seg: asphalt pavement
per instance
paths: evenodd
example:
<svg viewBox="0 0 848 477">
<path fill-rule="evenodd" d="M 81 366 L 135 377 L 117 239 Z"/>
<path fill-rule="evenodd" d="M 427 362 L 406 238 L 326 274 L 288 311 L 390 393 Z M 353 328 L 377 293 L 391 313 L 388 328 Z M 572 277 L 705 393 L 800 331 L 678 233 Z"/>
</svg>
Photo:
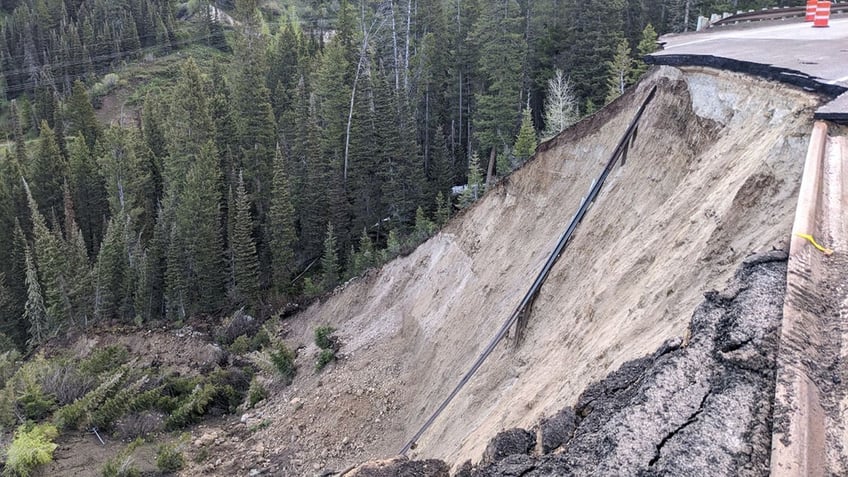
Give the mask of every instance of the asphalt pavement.
<svg viewBox="0 0 848 477">
<path fill-rule="evenodd" d="M 848 92 L 848 18 L 841 16 L 830 18 L 829 28 L 814 28 L 811 23 L 790 20 L 780 21 L 764 21 L 759 24 L 749 23 L 740 28 L 727 27 L 710 29 L 702 32 L 664 36 L 660 39 L 663 49 L 650 55 L 649 63 L 677 66 L 709 66 L 749 73 L 792 84 L 821 93 L 835 100 L 823 107 L 819 112 L 832 117 L 820 117 L 824 119 L 848 119 L 848 97 L 844 93 Z"/>
</svg>

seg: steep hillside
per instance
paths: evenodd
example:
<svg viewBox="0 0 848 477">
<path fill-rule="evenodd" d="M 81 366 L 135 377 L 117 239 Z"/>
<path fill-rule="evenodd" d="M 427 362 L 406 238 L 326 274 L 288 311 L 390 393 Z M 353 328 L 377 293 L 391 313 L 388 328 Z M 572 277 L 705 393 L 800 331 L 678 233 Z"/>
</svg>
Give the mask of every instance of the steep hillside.
<svg viewBox="0 0 848 477">
<path fill-rule="evenodd" d="M 539 419 L 575 402 L 586 387 L 630 360 L 653 353 L 668 339 L 686 336 L 688 323 L 705 291 L 722 288 L 750 253 L 786 247 L 810 125 L 810 110 L 819 99 L 801 91 L 739 75 L 707 70 L 661 68 L 614 103 L 540 147 L 535 159 L 488 192 L 484 198 L 410 255 L 350 283 L 289 321 L 288 342 L 302 345 L 297 359 L 303 369 L 311 368 L 318 348 L 310 344 L 315 326 L 333 325 L 342 341 L 341 360 L 317 376 L 305 371 L 246 420 L 269 420 L 273 424 L 252 434 L 251 443 L 223 442 L 219 452 L 244 456 L 193 469 L 199 473 L 252 465 L 291 475 L 335 469 L 372 457 L 394 455 L 447 394 L 522 297 L 651 85 L 658 85 L 658 94 L 646 112 L 625 166 L 616 169 L 537 298 L 522 343 L 503 343 L 413 450 L 413 457 L 438 458 L 454 464 L 480 457 L 488 440 L 503 428 L 533 426 Z"/>
</svg>

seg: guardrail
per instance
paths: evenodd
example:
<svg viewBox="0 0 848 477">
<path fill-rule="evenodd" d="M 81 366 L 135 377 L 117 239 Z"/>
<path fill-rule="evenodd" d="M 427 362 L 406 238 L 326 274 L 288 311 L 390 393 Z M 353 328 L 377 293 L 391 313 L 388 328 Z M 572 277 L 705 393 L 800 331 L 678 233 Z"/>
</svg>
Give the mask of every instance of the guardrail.
<svg viewBox="0 0 848 477">
<path fill-rule="evenodd" d="M 786 7 L 757 10 L 739 13 L 718 20 L 709 24 L 709 28 L 718 27 L 746 22 L 757 21 L 775 20 L 785 18 L 804 17 L 806 12 L 806 6 L 798 7 Z M 848 3 L 832 3 L 831 8 L 831 14 L 835 14 L 848 13 Z"/>
<path fill-rule="evenodd" d="M 657 87 L 653 86 L 617 145 L 605 167 L 597 179 L 592 183 L 588 195 L 582 199 L 580 206 L 563 233 L 542 269 L 518 306 L 512 314 L 502 325 L 496 334 L 457 385 L 408 442 L 404 445 L 398 454 L 405 455 L 409 450 L 414 448 L 417 442 L 461 390 L 479 369 L 494 349 L 507 334 L 510 328 L 522 317 L 526 320 L 529 314 L 532 304 L 554 265 L 558 260 L 570 241 L 575 231 L 598 196 L 605 182 L 615 165 L 620 162 L 624 165 L 629 147 L 635 139 L 637 133 L 638 123 L 648 105 L 655 96 Z"/>
<path fill-rule="evenodd" d="M 807 363 L 824 361 L 818 353 L 826 346 L 830 329 L 821 325 L 821 319 L 831 319 L 817 294 L 822 267 L 826 266 L 822 254 L 805 241 L 804 234 L 816 234 L 821 225 L 822 205 L 824 185 L 822 180 L 828 136 L 828 124 L 822 121 L 816 121 L 812 130 L 801 183 L 791 239 L 787 272 L 786 295 L 780 332 L 780 347 L 778 352 L 775 391 L 773 432 L 771 462 L 771 475 L 779 477 L 816 477 L 827 475 L 826 438 L 827 424 L 823 405 L 824 393 Z"/>
</svg>

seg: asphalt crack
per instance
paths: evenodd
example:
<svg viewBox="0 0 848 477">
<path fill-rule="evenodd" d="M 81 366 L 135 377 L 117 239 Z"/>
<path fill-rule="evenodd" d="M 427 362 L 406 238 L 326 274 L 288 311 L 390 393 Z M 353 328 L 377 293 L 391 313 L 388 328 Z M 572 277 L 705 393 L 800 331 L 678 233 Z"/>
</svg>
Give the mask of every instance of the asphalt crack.
<svg viewBox="0 0 848 477">
<path fill-rule="evenodd" d="M 667 442 L 686 428 L 697 421 L 699 416 L 703 411 L 707 400 L 712 393 L 710 388 L 705 394 L 700 403 L 698 408 L 684 423 L 668 434 L 657 444 L 655 455 L 649 462 L 648 466 L 653 467 L 660 458 L 663 448 Z"/>
</svg>

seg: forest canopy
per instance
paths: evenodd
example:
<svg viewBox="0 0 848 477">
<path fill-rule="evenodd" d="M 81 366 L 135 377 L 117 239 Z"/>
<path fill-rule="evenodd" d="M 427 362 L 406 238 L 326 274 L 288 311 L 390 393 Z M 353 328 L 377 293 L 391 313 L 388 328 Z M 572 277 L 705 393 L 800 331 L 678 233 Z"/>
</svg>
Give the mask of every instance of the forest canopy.
<svg viewBox="0 0 848 477">
<path fill-rule="evenodd" d="M 657 35 L 689 28 L 698 14 L 781 4 L 773 1 L 615 0 L 608 1 L 524 0 L 311 0 L 218 2 L 157 0 L 0 0 L 0 129 L 8 140 L 0 149 L 0 333 L 16 346 L 37 345 L 61 332 L 101 322 L 179 322 L 196 316 L 219 316 L 241 307 L 265 316 L 283 302 L 320 293 L 410 249 L 434 233 L 458 207 L 468 206 L 497 178 L 532 157 L 542 131 L 547 138 L 615 98 L 648 69 L 639 58 L 657 48 Z M 96 117 L 92 95 L 97 84 L 113 81 L 117 67 L 186 51 L 193 52 L 143 95 L 134 121 L 105 124 Z"/>
</svg>

